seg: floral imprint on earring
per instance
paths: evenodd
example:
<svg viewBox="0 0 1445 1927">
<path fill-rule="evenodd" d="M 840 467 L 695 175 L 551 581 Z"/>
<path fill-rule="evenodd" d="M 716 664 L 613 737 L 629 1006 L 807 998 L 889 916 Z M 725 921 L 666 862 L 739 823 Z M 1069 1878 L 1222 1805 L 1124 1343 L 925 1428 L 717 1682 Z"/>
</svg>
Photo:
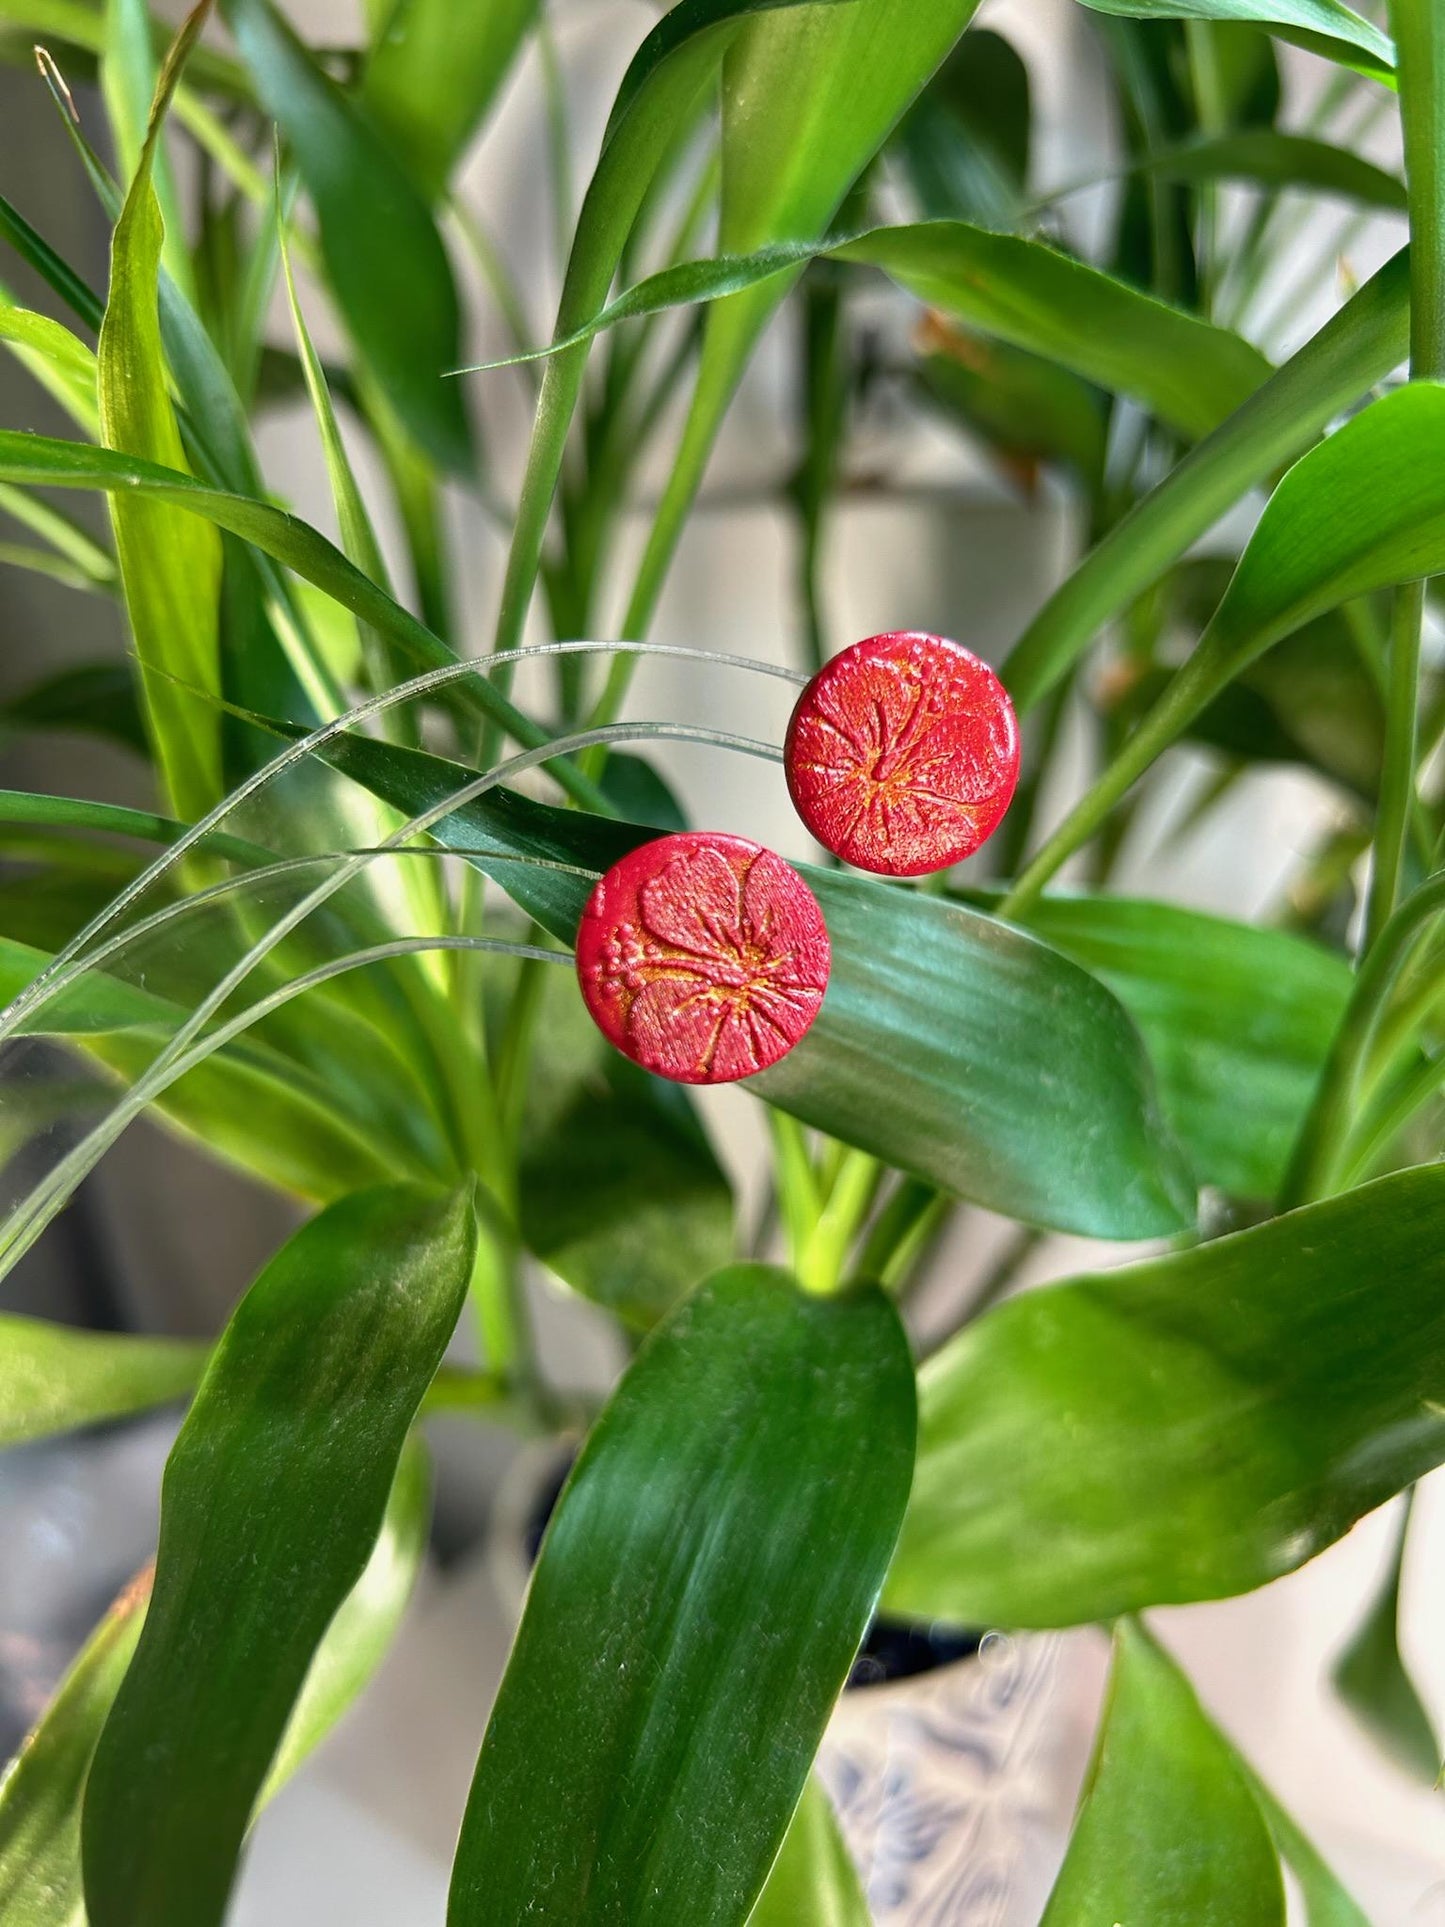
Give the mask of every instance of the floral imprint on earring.
<svg viewBox="0 0 1445 1927">
<path fill-rule="evenodd" d="M 600 879 L 582 916 L 575 961 L 584 1001 L 596 1024 L 618 1049 L 648 1070 L 682 1083 L 715 1084 L 747 1077 L 775 1063 L 796 1045 L 818 1015 L 829 977 L 830 945 L 820 906 L 803 878 L 784 859 L 749 839 L 720 833 L 692 832 L 665 835 L 627 854 Z"/>
<path fill-rule="evenodd" d="M 972 854 L 998 826 L 1012 798 L 1019 774 L 1019 741 L 1013 705 L 993 670 L 961 645 L 930 634 L 901 632 L 868 637 L 830 660 L 806 687 L 793 712 L 784 749 L 787 781 L 797 811 L 812 835 L 834 854 L 861 869 L 892 876 L 914 876 L 945 868 Z"/>
</svg>

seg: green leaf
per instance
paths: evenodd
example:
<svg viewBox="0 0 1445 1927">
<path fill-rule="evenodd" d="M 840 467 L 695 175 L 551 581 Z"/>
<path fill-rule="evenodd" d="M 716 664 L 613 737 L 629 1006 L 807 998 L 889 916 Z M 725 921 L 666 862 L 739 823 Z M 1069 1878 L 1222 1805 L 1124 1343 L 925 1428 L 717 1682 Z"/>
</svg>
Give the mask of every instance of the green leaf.
<svg viewBox="0 0 1445 1927">
<path fill-rule="evenodd" d="M 1330 421 L 1403 361 L 1409 343 L 1409 251 L 1402 250 L 1344 305 L 1340 312 L 1124 517 L 1067 578 L 1020 637 L 1002 671 L 1019 709 L 1028 709 L 1055 685 L 1106 625 L 1157 581 L 1225 512 L 1284 463 L 1299 457 Z"/>
<path fill-rule="evenodd" d="M 140 459 L 61 440 L 0 430 L 0 482 L 94 489 L 182 507 L 250 543 L 297 572 L 386 637 L 414 668 L 437 668 L 455 660 L 444 643 L 351 564 L 335 546 L 303 521 L 265 502 L 205 485 L 190 475 Z M 462 686 L 461 697 L 528 748 L 549 740 L 547 732 L 515 708 L 502 693 L 481 677 Z M 558 782 L 588 808 L 606 803 L 600 792 L 567 763 L 552 764 Z"/>
<path fill-rule="evenodd" d="M 598 160 L 578 214 L 553 335 L 560 340 L 583 326 L 604 304 L 639 212 L 663 162 L 699 104 L 741 22 L 751 13 L 795 5 L 798 0 L 679 0 L 649 32 L 627 68 L 610 113 Z M 539 393 L 525 475 L 518 503 L 496 631 L 496 648 L 503 651 L 520 643 L 536 581 L 553 500 L 560 479 L 568 433 L 581 390 L 587 358 L 581 343 L 548 361 Z"/>
<path fill-rule="evenodd" d="M 893 1307 L 875 1286 L 835 1299 L 808 1298 L 777 1270 L 740 1265 L 713 1278 L 648 1340 L 587 1440 L 544 1539 L 518 1636 L 484 1742 L 458 1845 L 449 1915 L 453 1927 L 517 1922 L 742 1923 L 762 1887 L 803 1788 L 810 1762 L 871 1613 L 905 1501 L 912 1459 L 914 1418 L 911 1358 Z"/>
<path fill-rule="evenodd" d="M 80 1854 L 81 1799 L 95 1746 L 134 1652 L 151 1586 L 149 1569 L 116 1603 L 89 1642 L 0 1784 L 0 1904 L 11 1927 L 85 1927 Z M 333 1619 L 315 1657 L 257 1807 L 265 1805 L 365 1687 L 387 1651 L 409 1599 L 425 1548 L 430 1496 L 425 1456 L 413 1439 L 403 1453 L 382 1527 L 364 1571 Z"/>
<path fill-rule="evenodd" d="M 875 229 L 824 249 L 781 243 L 750 255 L 681 263 L 638 283 L 575 331 L 519 360 L 536 359 L 566 351 L 618 322 L 697 302 L 716 301 L 790 274 L 816 256 L 879 268 L 920 300 L 1017 347 L 1046 358 L 1103 387 L 1133 395 L 1187 435 L 1204 435 L 1240 406 L 1271 374 L 1270 363 L 1240 337 L 1148 295 L 1043 243 L 949 220 Z"/>
<path fill-rule="evenodd" d="M 1069 463 L 1085 486 L 1096 486 L 1103 474 L 1106 445 L 1106 417 L 1097 391 L 1068 370 L 1008 344 L 961 332 L 933 319 L 922 335 L 923 354 L 918 365 L 923 392 L 945 418 L 958 422 L 993 448 L 1007 470 L 1032 487 L 1036 463 L 1054 461 Z"/>
<path fill-rule="evenodd" d="M 865 1897 L 827 1795 L 815 1776 L 810 1776 L 766 1885 L 748 1919 L 746 1927 L 870 1927 L 870 1915 Z"/>
<path fill-rule="evenodd" d="M 1153 1606 L 1245 1592 L 1299 1566 L 1445 1457 L 1445 1413 L 1438 1362 L 1445 1339 L 1445 1258 L 1437 1232 L 1445 1199 L 1445 1166 L 1399 1172 L 1338 1198 L 1185 1252 L 1039 1290 L 999 1306 L 951 1341 L 922 1371 L 919 1460 L 912 1502 L 885 1597 L 892 1610 L 956 1623 L 1059 1627 Z"/>
<path fill-rule="evenodd" d="M 1226 686 L 1268 648 L 1334 607 L 1380 589 L 1445 571 L 1445 472 L 1432 456 L 1445 430 L 1445 384 L 1410 382 L 1366 408 L 1288 470 L 1263 511 L 1222 600 L 1195 650 L 1114 760 L 1026 870 L 1011 907 L 1027 904 L 1062 862 L 1097 829 L 1114 805 Z"/>
<path fill-rule="evenodd" d="M 262 104 L 280 127 L 315 207 L 328 283 L 358 348 L 411 434 L 441 467 L 470 476 L 476 462 L 461 390 L 441 378 L 458 363 L 460 311 L 450 263 L 426 199 L 355 106 L 323 72 L 269 0 L 222 0 L 222 10 L 252 75 Z"/>
<path fill-rule="evenodd" d="M 1050 897 L 1030 912 L 1029 928 L 1105 982 L 1139 1026 L 1159 1079 L 1161 1108 L 1184 1147 L 1198 1180 L 1251 1199 L 1274 1197 L 1349 997 L 1352 977 L 1344 958 L 1300 937 L 1166 905 L 1118 898 Z"/>
<path fill-rule="evenodd" d="M 1192 1221 L 1192 1195 L 1180 1155 L 1157 1113 L 1150 1069 L 1137 1033 L 1120 1005 L 1097 980 L 1039 940 L 959 905 L 856 875 L 799 865 L 823 907 L 833 947 L 832 977 L 823 1010 L 802 1043 L 775 1067 L 747 1081 L 747 1089 L 834 1136 L 1005 1215 L 1101 1237 L 1142 1237 L 1182 1230 Z M 649 829 L 539 804 L 500 789 L 473 800 L 432 827 L 436 841 L 467 852 L 528 913 L 569 944 L 596 874 L 653 834 Z M 472 775 L 457 764 L 351 733 L 329 740 L 325 760 L 410 816 L 454 794 Z M 520 854 L 582 869 L 583 875 L 506 861 Z"/>
<path fill-rule="evenodd" d="M 196 1139 L 208 1152 L 300 1197 L 322 1202 L 396 1172 L 404 1150 L 393 1139 L 377 1142 L 375 1117 L 366 1133 L 336 1107 L 333 1091 L 315 1074 L 252 1040 L 241 1040 L 214 1053 L 164 1092 L 154 1107 L 165 1121 Z M 184 1021 L 185 1009 L 118 978 L 91 971 L 42 1008 L 23 1034 L 58 1036 L 75 1043 L 91 1059 L 131 1084 L 148 1070 L 158 1049 Z M 51 959 L 49 952 L 0 937 L 0 1006 L 18 994 Z"/>
<path fill-rule="evenodd" d="M 227 1327 L 167 1465 L 153 1599 L 138 1651 L 100 1739 L 86 1792 L 82 1831 L 85 1894 L 92 1927 L 210 1927 L 221 1920 L 247 1825 L 326 1627 L 364 1570 L 378 1534 L 408 1429 L 445 1349 L 465 1295 L 475 1247 L 474 1207 L 467 1192 L 445 1201 L 413 1187 L 363 1192 L 340 1202 L 298 1232 L 253 1284 Z"/>
<path fill-rule="evenodd" d="M 96 356 L 92 350 L 60 322 L 15 304 L 0 289 L 0 339 L 10 344 L 17 358 L 69 413 L 86 435 L 99 435 Z"/>
<path fill-rule="evenodd" d="M 77 1657 L 37 1727 L 0 1779 L 0 1909 L 9 1927 L 86 1927 L 79 1862 L 81 1799 L 98 1736 L 134 1653 L 149 1597 L 151 1575 L 147 1570 L 119 1596 Z"/>
<path fill-rule="evenodd" d="M 30 1318 L 0 1316 L 0 1446 L 9 1446 L 99 1421 L 124 1416 L 175 1400 L 193 1389 L 205 1366 L 209 1347 L 195 1343 L 89 1332 Z"/>
<path fill-rule="evenodd" d="M 110 503 L 117 551 L 158 771 L 173 808 L 182 816 L 201 816 L 223 793 L 219 717 L 194 691 L 220 694 L 217 628 L 220 546 L 213 530 L 155 500 L 118 496 Z M 167 104 L 201 17 L 195 14 L 177 42 L 157 90 L 144 150 L 112 240 L 110 292 L 98 348 L 100 417 L 106 447 L 181 470 L 186 466 L 176 417 L 169 397 L 157 303 L 163 226 L 151 179 L 151 167 Z"/>
<path fill-rule="evenodd" d="M 974 28 L 963 35 L 934 78 L 904 116 L 892 141 L 923 213 L 927 217 L 958 217 L 997 229 L 1015 227 L 1025 196 L 1031 145 L 1031 91 L 1027 66 L 1005 38 L 986 29 Z"/>
<path fill-rule="evenodd" d="M 525 1245 L 569 1285 L 640 1327 L 652 1325 L 688 1290 L 727 1261 L 732 1249 L 733 1201 L 727 1179 L 682 1087 L 651 1077 L 605 1046 L 583 1007 L 574 981 L 560 971 L 546 971 L 536 1045 L 528 1072 L 528 1103 L 518 1173 L 518 1225 Z"/>
<path fill-rule="evenodd" d="M 54 673 L 0 703 L 0 724 L 13 729 L 77 732 L 106 738 L 144 756 L 148 748 L 144 722 L 137 700 L 133 678 L 124 663 L 98 662 L 79 664 Z"/>
<path fill-rule="evenodd" d="M 1150 1927 L 1284 1927 L 1285 1901 L 1279 1866 L 1260 1808 L 1228 1745 L 1207 1719 L 1185 1677 L 1141 1627 L 1125 1621 L 1115 1631 L 1113 1664 L 1100 1733 L 1065 1861 L 1045 1910 L 1041 1927 L 1104 1927 L 1105 1923 L 1145 1923 Z"/>
<path fill-rule="evenodd" d="M 434 197 L 443 193 L 453 168 L 490 109 L 519 46 L 538 14 L 539 0 L 491 0 L 491 4 L 459 9 L 448 0 L 400 0 L 390 11 L 365 70 L 361 100 L 419 184 Z"/>
<path fill-rule="evenodd" d="M 1401 1514 L 1383 1583 L 1365 1618 L 1334 1665 L 1333 1682 L 1342 1701 L 1383 1752 L 1413 1778 L 1434 1787 L 1441 1775 L 1441 1750 L 1429 1716 L 1406 1669 L 1398 1640 L 1401 1581 L 1410 1513 L 1408 1502 Z"/>
<path fill-rule="evenodd" d="M 1371 1927 L 1367 1917 L 1348 1893 L 1307 1836 L 1238 1754 L 1235 1760 L 1249 1782 L 1283 1861 L 1294 1875 L 1303 1902 L 1307 1927 Z"/>
<path fill-rule="evenodd" d="M 1278 37 L 1385 81 L 1394 78 L 1394 49 L 1387 35 L 1338 0 L 1082 0 L 1092 10 L 1123 17 L 1148 20 L 1191 19 L 1252 23 L 1265 28 Z"/>
<path fill-rule="evenodd" d="M 152 18 L 145 0 L 103 0 L 103 42 L 100 65 L 100 80 L 120 177 L 127 182 L 134 179 L 142 164 L 158 68 Z M 162 145 L 148 162 L 165 232 L 164 255 L 167 270 L 179 288 L 191 289 L 192 273 L 179 201 L 168 157 Z"/>
<path fill-rule="evenodd" d="M 1403 180 L 1354 152 L 1311 137 L 1269 129 L 1249 129 L 1195 142 L 1143 159 L 1139 169 L 1179 181 L 1243 180 L 1266 188 L 1305 189 L 1332 195 L 1367 206 L 1404 213 L 1407 194 Z"/>
<path fill-rule="evenodd" d="M 315 1654 L 257 1803 L 264 1806 L 280 1789 L 359 1696 L 389 1651 L 412 1595 L 425 1554 L 430 1524 L 432 1493 L 430 1469 L 425 1451 L 414 1434 L 402 1451 L 382 1525 L 363 1572 L 333 1617 Z"/>
<path fill-rule="evenodd" d="M 878 229 L 829 250 L 831 257 L 879 267 L 917 298 L 1005 341 L 1055 361 L 1103 387 L 1133 396 L 1186 435 L 1197 436 L 1214 429 L 1258 388 L 1272 372 L 1267 360 L 1238 336 L 1155 299 L 1038 241 L 993 233 L 958 222 L 928 222 L 909 227 Z"/>
</svg>

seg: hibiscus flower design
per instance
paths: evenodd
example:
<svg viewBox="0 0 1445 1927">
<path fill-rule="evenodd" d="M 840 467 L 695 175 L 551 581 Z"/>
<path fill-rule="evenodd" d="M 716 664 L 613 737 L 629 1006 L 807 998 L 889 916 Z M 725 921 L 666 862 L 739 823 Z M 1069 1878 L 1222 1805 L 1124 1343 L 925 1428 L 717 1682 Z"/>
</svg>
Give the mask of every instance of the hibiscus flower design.
<svg viewBox="0 0 1445 1927">
<path fill-rule="evenodd" d="M 777 855 L 746 839 L 706 832 L 663 837 L 626 856 L 600 881 L 582 921 L 577 950 L 579 980 L 590 1012 L 611 1041 L 643 1067 L 680 1082 L 719 1083 L 751 1075 L 774 1063 L 796 1044 L 818 1013 L 827 983 L 831 953 L 821 911 L 802 877 Z"/>
<path fill-rule="evenodd" d="M 861 868 L 890 875 L 916 875 L 946 867 L 975 851 L 1000 822 L 1017 783 L 1019 756 L 1016 722 L 1008 696 L 989 667 L 957 644 L 926 635 L 900 634 L 872 637 L 835 657 L 803 692 L 790 726 L 787 745 L 787 778 L 798 811 L 813 834 L 831 851 Z"/>
</svg>

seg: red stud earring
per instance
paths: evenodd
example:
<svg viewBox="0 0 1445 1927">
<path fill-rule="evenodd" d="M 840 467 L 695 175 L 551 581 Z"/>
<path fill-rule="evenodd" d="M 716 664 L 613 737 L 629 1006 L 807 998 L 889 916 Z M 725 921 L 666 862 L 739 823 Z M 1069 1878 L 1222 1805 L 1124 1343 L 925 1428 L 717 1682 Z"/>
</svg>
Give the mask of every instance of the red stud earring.
<svg viewBox="0 0 1445 1927">
<path fill-rule="evenodd" d="M 1002 820 L 1017 785 L 1020 755 L 1016 718 L 1010 698 L 991 668 L 959 644 L 933 635 L 903 632 L 868 637 L 832 658 L 805 688 L 792 714 L 785 745 L 786 777 L 796 809 L 812 835 L 830 851 L 856 867 L 884 875 L 914 876 L 948 867 L 977 850 Z"/>
<path fill-rule="evenodd" d="M 741 836 L 690 831 L 661 837 L 627 854 L 598 881 L 581 919 L 575 961 L 584 1001 L 596 1024 L 618 1049 L 648 1070 L 682 1083 L 717 1084 L 749 1076 L 773 1064 L 795 1046 L 816 1018 L 828 981 L 831 948 L 821 911 L 805 880 L 778 855 Z"/>
</svg>

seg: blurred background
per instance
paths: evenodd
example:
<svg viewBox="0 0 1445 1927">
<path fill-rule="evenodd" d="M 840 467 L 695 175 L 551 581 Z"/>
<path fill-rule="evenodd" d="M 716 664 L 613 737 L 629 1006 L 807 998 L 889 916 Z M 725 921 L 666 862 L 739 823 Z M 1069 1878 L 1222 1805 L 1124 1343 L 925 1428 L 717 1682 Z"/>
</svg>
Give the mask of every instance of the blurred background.
<svg viewBox="0 0 1445 1927">
<path fill-rule="evenodd" d="M 441 1922 L 452 1842 L 490 1698 L 504 1658 L 519 1584 L 515 1521 L 543 1467 L 507 1434 L 458 1419 L 432 1422 L 439 1483 L 433 1555 L 398 1648 L 368 1695 L 260 1822 L 236 1907 L 237 1927 Z M 1378 1514 L 1301 1572 L 1247 1598 L 1153 1615 L 1216 1716 L 1321 1846 L 1380 1927 L 1445 1923 L 1445 1796 L 1420 1789 L 1363 1741 L 1324 1685 L 1388 1558 L 1394 1522 Z M 823 621 L 830 648 L 884 628 L 933 628 L 997 661 L 1075 555 L 1082 536 L 1067 496 L 1042 475 L 1025 486 L 905 390 L 880 382 L 864 415 L 825 556 Z M 41 1243 L 0 1287 L 0 1307 L 102 1328 L 209 1335 L 293 1221 L 287 1206 L 146 1123 L 124 1136 Z M 0 1455 L 0 1757 L 16 1745 L 99 1611 L 154 1545 L 157 1481 L 176 1421 L 160 1418 Z M 796 526 L 783 496 L 796 456 L 797 344 L 790 310 L 768 337 L 734 409 L 653 631 L 657 640 L 797 661 Z M 1122 854 L 1115 887 L 1249 918 L 1271 913 L 1293 865 L 1339 808 L 1332 791 L 1295 769 L 1252 772 L 1198 828 L 1190 812 L 1214 773 L 1204 752 L 1180 749 L 1168 758 Z M 974 1919 L 1033 1920 L 1063 1845 L 1103 1681 L 1104 1636 L 1085 1630 L 992 1657 L 1033 1677 L 1025 1809 L 998 1893 Z M 1092 20 L 1069 0 L 985 0 L 979 23 L 1004 33 L 1027 62 L 1034 104 L 1033 182 L 1040 193 L 1106 176 L 1120 149 Z M 556 165 L 547 143 L 542 60 L 529 46 L 462 178 L 462 198 L 481 213 L 510 264 L 539 336 L 549 328 L 559 284 Z M 6 178 L 31 220 L 103 287 L 107 231 L 33 70 L 20 58 L 0 68 L 0 135 Z M 1315 204 L 1292 228 L 1257 307 L 1266 351 L 1287 353 L 1402 240 L 1402 223 Z M 571 150 L 562 206 L 583 188 L 619 77 L 655 12 L 640 0 L 559 0 L 549 9 Z M 124 652 L 117 609 L 26 573 L 0 572 L 0 702 L 45 671 Z M 693 816 L 805 854 L 778 772 L 709 752 L 665 744 L 659 758 Z M 779 740 L 788 697 L 744 679 L 658 664 L 638 677 L 635 714 L 692 717 Z M 1406 1580 L 1406 1655 L 1437 1721 L 1445 1709 L 1438 1603 L 1445 1594 L 1445 1483 L 1422 1487 Z M 93 740 L 0 741 L 0 783 L 148 805 L 135 762 Z M 997 1256 L 1008 1229 L 975 1210 L 960 1217 L 912 1308 L 920 1343 L 938 1337 Z M 260 447 L 271 486 L 320 528 L 336 533 L 321 453 L 304 399 L 263 419 Z M 562 1376 L 600 1392 L 621 1363 L 611 1330 L 559 1286 L 536 1279 L 537 1310 Z M 500 494 L 514 488 L 530 418 L 529 385 L 514 369 L 470 378 Z M 496 524 L 459 499 L 452 534 L 465 568 L 467 641 L 486 646 L 505 552 Z M 758 1206 L 762 1122 L 745 1094 L 709 1092 L 708 1119 L 751 1214 Z M 8 360 L 0 364 L 0 421 L 64 435 L 67 424 Z M 1124 1250 L 1051 1237 L 1034 1251 L 1018 1285 L 1120 1260 Z M 287 11 L 312 44 L 348 44 L 360 29 L 345 0 L 288 0 Z M 1072 748 L 1043 816 L 1055 819 L 1091 765 L 1091 723 L 1082 709 L 1064 723 Z M 1322 77 L 1310 57 L 1281 48 L 1289 120 L 1306 114 Z M 1085 243 L 1114 191 L 1106 181 L 1061 203 L 1064 229 Z M 471 288 L 475 360 L 506 352 L 506 339 L 485 289 Z M 916 309 L 880 288 L 873 317 L 881 349 L 916 324 Z M 1355 137 L 1372 158 L 1398 166 L 1385 116 Z M 75 99 L 89 133 L 104 140 L 96 93 L 77 75 Z M 645 533 L 654 475 L 644 475 L 628 531 L 634 552 Z M 324 352 L 328 317 L 312 291 L 307 312 Z"/>
</svg>

